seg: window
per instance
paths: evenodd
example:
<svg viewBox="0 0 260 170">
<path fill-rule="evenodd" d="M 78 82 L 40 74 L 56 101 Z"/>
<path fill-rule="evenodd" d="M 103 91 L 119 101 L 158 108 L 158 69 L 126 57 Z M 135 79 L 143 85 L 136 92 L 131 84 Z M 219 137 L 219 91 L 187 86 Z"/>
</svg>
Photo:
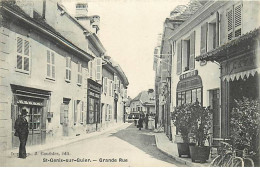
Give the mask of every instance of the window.
<svg viewBox="0 0 260 170">
<path fill-rule="evenodd" d="M 18 37 L 17 38 L 17 59 L 16 70 L 20 72 L 29 73 L 30 67 L 30 45 L 29 41 L 24 38 Z"/>
<path fill-rule="evenodd" d="M 82 67 L 81 63 L 78 63 L 78 71 L 77 84 L 80 85 L 82 84 Z"/>
<path fill-rule="evenodd" d="M 83 124 L 84 120 L 83 122 L 84 109 L 84 102 L 82 100 L 81 104 L 81 108 L 80 119 L 80 123 Z"/>
<path fill-rule="evenodd" d="M 231 40 L 237 37 L 241 36 L 242 32 L 242 4 L 235 4 L 237 5 L 233 5 L 232 7 L 228 9 L 226 14 L 227 18 L 227 39 L 230 40 Z"/>
<path fill-rule="evenodd" d="M 202 92 L 201 94 L 202 88 L 198 88 L 196 89 L 188 90 L 180 92 L 177 92 L 177 106 L 179 106 L 186 103 L 193 103 L 197 101 L 200 103 L 202 103 Z"/>
<path fill-rule="evenodd" d="M 96 79 L 97 81 L 101 81 L 102 77 L 102 59 L 100 58 L 95 58 L 96 62 L 95 61 L 96 65 Z"/>
<path fill-rule="evenodd" d="M 79 111 L 81 115 L 81 109 L 78 109 L 80 104 L 80 101 L 78 100 L 74 100 L 74 125 L 76 125 L 77 121 L 78 113 Z"/>
<path fill-rule="evenodd" d="M 70 57 L 66 57 L 66 75 L 65 80 L 68 82 L 72 81 L 71 80 L 71 58 Z"/>
<path fill-rule="evenodd" d="M 218 43 L 217 40 L 217 35 L 218 37 L 217 32 L 217 26 L 216 22 L 211 22 L 213 23 L 209 23 L 208 26 L 208 35 L 209 33 L 208 40 L 208 51 L 209 51 L 216 48 Z"/>
<path fill-rule="evenodd" d="M 203 54 L 207 52 L 207 43 L 208 29 L 208 24 L 207 22 L 205 23 L 201 26 L 201 38 L 200 49 L 200 53 Z"/>
<path fill-rule="evenodd" d="M 106 76 L 104 79 L 104 94 L 107 94 L 107 90 L 108 90 L 107 86 L 108 84 L 108 80 Z"/>
<path fill-rule="evenodd" d="M 181 74 L 182 72 L 195 69 L 195 31 L 193 31 L 189 37 L 187 39 L 179 41 L 177 44 L 177 74 Z"/>
<path fill-rule="evenodd" d="M 47 78 L 49 79 L 53 79 L 54 81 L 55 77 L 55 56 L 54 52 L 52 52 L 48 50 L 47 51 Z"/>
<path fill-rule="evenodd" d="M 112 96 L 112 82 L 113 81 L 109 80 L 109 96 Z"/>
<path fill-rule="evenodd" d="M 92 63 L 93 65 L 92 61 L 89 61 L 88 64 L 89 77 L 92 78 L 93 78 L 93 70 Z"/>
<path fill-rule="evenodd" d="M 112 89 L 111 94 L 112 92 L 112 98 L 114 95 L 114 81 L 111 81 L 112 85 Z"/>
<path fill-rule="evenodd" d="M 110 105 L 108 105 L 109 111 L 109 118 L 107 119 L 111 120 L 112 118 L 112 106 Z"/>
</svg>

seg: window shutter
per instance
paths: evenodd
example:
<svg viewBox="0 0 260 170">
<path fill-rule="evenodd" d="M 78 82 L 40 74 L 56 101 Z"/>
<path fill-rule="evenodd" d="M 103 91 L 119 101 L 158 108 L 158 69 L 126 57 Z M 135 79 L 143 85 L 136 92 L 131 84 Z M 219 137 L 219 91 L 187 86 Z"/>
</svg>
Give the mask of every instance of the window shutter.
<svg viewBox="0 0 260 170">
<path fill-rule="evenodd" d="M 195 68 L 195 31 L 191 33 L 190 38 L 190 54 L 189 65 L 189 69 L 191 70 Z"/>
<path fill-rule="evenodd" d="M 50 61 L 51 63 L 50 59 L 51 61 L 50 56 L 50 51 L 47 50 L 47 76 L 50 77 L 51 73 L 51 68 Z"/>
<path fill-rule="evenodd" d="M 120 82 L 118 78 L 117 81 L 117 85 L 116 90 L 118 94 L 119 92 Z"/>
<path fill-rule="evenodd" d="M 117 88 L 117 76 L 114 76 L 114 90 L 118 89 Z"/>
<path fill-rule="evenodd" d="M 207 37 L 208 27 L 208 23 L 207 22 L 201 26 L 201 45 L 200 50 L 201 54 L 203 54 L 207 52 Z"/>
<path fill-rule="evenodd" d="M 30 53 L 29 48 L 29 41 L 25 40 L 24 41 L 24 55 L 29 56 L 29 51 Z"/>
<path fill-rule="evenodd" d="M 80 119 L 80 123 L 84 122 L 83 121 L 84 107 L 84 102 L 82 100 L 81 104 L 81 108 Z"/>
<path fill-rule="evenodd" d="M 103 76 L 102 81 L 102 90 L 104 94 L 105 92 L 105 78 Z"/>
<path fill-rule="evenodd" d="M 102 59 L 100 58 L 96 58 L 96 79 L 97 81 L 101 81 L 102 75 Z"/>
<path fill-rule="evenodd" d="M 53 52 L 51 53 L 51 57 L 52 61 L 51 59 L 52 65 L 52 78 L 55 78 L 55 56 Z"/>
<path fill-rule="evenodd" d="M 23 39 L 19 37 L 17 37 L 17 53 L 18 53 L 22 54 L 23 44 Z"/>
<path fill-rule="evenodd" d="M 46 130 L 46 128 L 47 114 L 48 110 L 46 106 L 44 107 L 43 108 L 42 119 L 41 130 L 42 128 L 42 133 L 46 133 L 47 132 L 43 130 Z"/>
<path fill-rule="evenodd" d="M 22 56 L 18 55 L 17 56 L 17 69 L 22 69 Z"/>
<path fill-rule="evenodd" d="M 112 87 L 112 93 L 111 91 L 112 94 L 112 98 L 114 95 L 114 81 L 111 81 Z"/>
<path fill-rule="evenodd" d="M 93 74 L 92 70 L 93 72 L 92 67 L 92 61 L 90 61 L 89 60 L 88 65 L 89 75 L 91 79 L 92 77 L 92 72 Z"/>
<path fill-rule="evenodd" d="M 234 33 L 235 37 L 241 36 L 242 32 L 242 4 L 237 4 L 239 5 L 235 5 L 234 8 L 234 30 L 235 28 L 234 32 L 235 31 Z"/>
<path fill-rule="evenodd" d="M 97 69 L 96 71 L 97 65 L 97 58 L 95 58 L 92 62 L 92 78 L 95 82 L 96 80 L 96 73 Z"/>
<path fill-rule="evenodd" d="M 62 103 L 60 109 L 60 124 L 63 124 L 64 123 L 65 109 L 65 105 L 66 104 Z"/>
<path fill-rule="evenodd" d="M 228 35 L 227 36 L 228 40 L 232 40 L 233 36 L 233 8 L 229 9 L 227 11 L 227 20 L 228 24 L 227 22 L 228 26 L 227 24 L 227 29 L 228 33 L 227 31 Z"/>
<path fill-rule="evenodd" d="M 182 47 L 181 46 L 182 40 L 178 42 L 177 45 L 177 74 L 180 74 L 182 71 Z"/>
<path fill-rule="evenodd" d="M 104 82 L 105 86 L 103 87 L 105 87 L 104 91 L 107 95 L 107 77 L 105 77 L 105 84 Z"/>
<path fill-rule="evenodd" d="M 78 111 L 77 104 L 77 100 L 74 100 L 74 123 L 78 122 L 77 121 L 77 109 Z"/>
<path fill-rule="evenodd" d="M 14 128 L 16 119 L 18 118 L 18 106 L 13 104 L 11 104 L 11 112 L 12 124 L 12 128 Z"/>
</svg>

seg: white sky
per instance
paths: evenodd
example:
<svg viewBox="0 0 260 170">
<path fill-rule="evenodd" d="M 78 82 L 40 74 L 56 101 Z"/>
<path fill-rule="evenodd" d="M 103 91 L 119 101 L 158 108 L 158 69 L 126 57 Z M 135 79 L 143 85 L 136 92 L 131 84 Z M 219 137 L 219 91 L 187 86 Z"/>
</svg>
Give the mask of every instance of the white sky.
<svg viewBox="0 0 260 170">
<path fill-rule="evenodd" d="M 88 3 L 88 15 L 99 15 L 101 19 L 100 22 L 100 39 L 108 53 L 105 54 L 110 56 L 121 66 L 127 77 L 129 82 L 128 91 L 128 95 L 133 99 L 141 90 L 146 90 L 150 88 L 154 88 L 154 77 L 155 73 L 153 70 L 153 56 L 154 48 L 157 43 L 158 34 L 163 32 L 163 23 L 166 17 L 170 17 L 170 12 L 178 5 L 183 4 L 187 4 L 190 0 L 86 0 Z M 65 7 L 73 14 L 75 6 L 75 0 L 62 0 Z"/>
</svg>

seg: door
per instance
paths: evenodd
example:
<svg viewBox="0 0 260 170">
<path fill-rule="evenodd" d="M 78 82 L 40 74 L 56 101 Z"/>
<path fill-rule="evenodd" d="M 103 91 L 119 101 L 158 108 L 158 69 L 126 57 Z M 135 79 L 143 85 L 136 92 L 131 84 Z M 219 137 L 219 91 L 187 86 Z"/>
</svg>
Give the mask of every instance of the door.
<svg viewBox="0 0 260 170">
<path fill-rule="evenodd" d="M 69 106 L 70 105 L 65 103 L 63 108 L 64 110 L 63 109 L 64 113 L 64 117 L 63 128 L 63 136 L 68 136 L 68 130 L 69 132 L 68 126 L 68 122 L 69 124 L 68 119 Z"/>
<path fill-rule="evenodd" d="M 219 100 L 219 89 L 215 89 L 210 91 L 210 95 L 211 101 L 210 100 L 212 110 L 213 112 L 213 138 L 220 138 L 220 111 L 219 107 L 220 109 Z"/>
</svg>

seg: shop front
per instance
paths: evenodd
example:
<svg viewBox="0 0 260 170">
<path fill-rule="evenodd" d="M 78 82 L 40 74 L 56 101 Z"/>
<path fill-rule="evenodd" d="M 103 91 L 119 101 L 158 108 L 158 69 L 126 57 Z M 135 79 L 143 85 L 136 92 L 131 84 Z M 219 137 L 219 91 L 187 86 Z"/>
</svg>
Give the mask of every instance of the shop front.
<svg viewBox="0 0 260 170">
<path fill-rule="evenodd" d="M 211 51 L 206 54 L 196 57 L 196 61 L 206 61 L 219 62 L 221 70 L 220 74 L 221 84 L 221 90 L 220 94 L 221 98 L 221 119 L 220 134 L 221 138 L 229 138 L 230 134 L 230 114 L 235 104 L 235 100 L 239 100 L 245 97 L 251 99 L 259 99 L 259 75 L 260 71 L 259 66 L 259 40 L 260 42 L 259 33 L 259 29 L 256 29 L 243 35 Z"/>
<path fill-rule="evenodd" d="M 27 145 L 35 145 L 44 144 L 46 139 L 46 125 L 48 110 L 48 105 L 50 97 L 50 92 L 48 91 L 33 88 L 23 87 L 24 86 L 11 85 L 12 90 L 13 94 L 13 98 L 11 107 L 12 117 L 12 146 L 14 147 L 18 147 L 19 145 L 19 139 L 13 135 L 15 131 L 14 129 L 14 125 L 16 120 L 21 113 L 21 109 L 26 109 L 27 113 L 26 119 L 27 119 L 29 127 L 29 133 L 27 143 Z"/>
<path fill-rule="evenodd" d="M 98 83 L 90 79 L 88 79 L 88 92 L 87 101 L 88 105 L 87 106 L 87 124 L 89 127 L 88 131 L 97 131 L 100 129 L 101 119 L 101 85 Z"/>
</svg>

